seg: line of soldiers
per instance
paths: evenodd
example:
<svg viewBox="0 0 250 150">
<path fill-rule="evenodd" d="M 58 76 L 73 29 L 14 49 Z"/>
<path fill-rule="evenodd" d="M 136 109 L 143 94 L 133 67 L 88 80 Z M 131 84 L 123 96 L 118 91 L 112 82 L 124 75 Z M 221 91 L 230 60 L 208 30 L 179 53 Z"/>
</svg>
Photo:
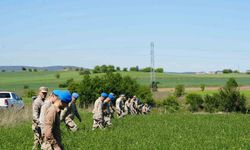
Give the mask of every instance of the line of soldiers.
<svg viewBox="0 0 250 150">
<path fill-rule="evenodd" d="M 61 139 L 60 122 L 64 122 L 68 129 L 73 132 L 77 130 L 77 126 L 73 120 L 75 115 L 81 123 L 81 118 L 78 112 L 75 104 L 77 99 L 79 95 L 76 93 L 71 94 L 68 90 L 54 90 L 46 99 L 48 92 L 48 87 L 40 87 L 38 95 L 33 102 L 32 107 L 32 113 L 33 118 L 32 125 L 32 129 L 34 133 L 34 144 L 32 149 L 54 150 L 59 150 L 63 149 L 63 147 Z"/>
<path fill-rule="evenodd" d="M 133 115 L 142 114 L 146 114 L 150 112 L 150 108 L 148 104 L 144 104 L 135 96 L 134 96 L 130 99 L 129 97 L 127 100 L 124 94 L 120 95 L 118 99 L 116 101 L 113 93 L 108 94 L 106 93 L 102 93 L 100 97 L 95 101 L 94 108 L 92 112 L 93 114 L 93 126 L 92 130 L 94 130 L 98 128 L 102 129 L 106 127 L 110 127 L 112 125 L 111 120 L 114 115 L 115 110 L 119 119 L 129 114 Z M 114 102 L 115 104 L 115 109 L 113 107 Z"/>
<path fill-rule="evenodd" d="M 40 87 L 38 96 L 34 98 L 32 106 L 32 113 L 33 118 L 32 125 L 32 129 L 34 133 L 34 142 L 33 149 L 54 150 L 59 150 L 63 149 L 61 138 L 60 122 L 64 122 L 68 130 L 74 132 L 78 130 L 78 127 L 74 121 L 74 115 L 79 119 L 80 123 L 82 120 L 79 114 L 76 106 L 76 102 L 79 96 L 76 92 L 71 94 L 68 90 L 53 90 L 51 94 L 47 97 L 48 91 L 48 87 Z M 93 125 L 93 130 L 98 128 L 102 129 L 106 127 L 111 127 L 112 125 L 111 121 L 114 116 L 115 111 L 117 113 L 117 117 L 120 118 L 125 116 L 129 114 L 133 115 L 140 114 L 146 114 L 150 112 L 150 107 L 146 104 L 141 103 L 139 99 L 135 96 L 127 101 L 125 95 L 121 95 L 116 101 L 113 93 L 108 94 L 103 92 L 100 97 L 94 102 L 93 117 L 94 122 Z M 116 104 L 114 109 L 113 104 Z"/>
</svg>

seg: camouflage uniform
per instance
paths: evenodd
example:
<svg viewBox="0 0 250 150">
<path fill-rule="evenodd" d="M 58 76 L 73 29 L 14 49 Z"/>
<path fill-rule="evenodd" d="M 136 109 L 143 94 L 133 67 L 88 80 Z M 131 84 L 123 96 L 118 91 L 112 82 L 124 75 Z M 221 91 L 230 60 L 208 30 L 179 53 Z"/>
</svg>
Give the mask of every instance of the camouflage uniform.
<svg viewBox="0 0 250 150">
<path fill-rule="evenodd" d="M 32 149 L 38 149 L 39 145 L 40 147 L 42 142 L 42 137 L 40 125 L 39 119 L 42 105 L 44 104 L 44 100 L 39 96 L 34 100 L 32 107 L 32 114 L 33 118 L 32 125 L 32 129 L 34 133 L 34 144 Z"/>
<path fill-rule="evenodd" d="M 69 106 L 65 108 L 61 113 L 60 120 L 65 122 L 65 123 L 67 127 L 70 131 L 74 132 L 78 130 L 78 128 L 76 124 L 73 120 L 74 120 L 74 116 L 76 116 L 79 120 L 81 123 L 81 118 L 77 110 L 76 104 L 73 102 L 71 102 L 67 105 Z"/>
<path fill-rule="evenodd" d="M 112 115 L 111 109 L 112 110 L 111 106 L 111 102 L 104 101 L 103 104 L 103 110 L 104 124 L 105 128 L 107 126 L 111 126 L 112 125 L 111 121 Z"/>
<path fill-rule="evenodd" d="M 42 107 L 41 106 L 41 111 L 39 119 L 41 129 L 42 137 L 44 136 L 44 128 L 45 114 L 48 109 L 52 104 L 52 101 L 48 100 L 45 100 L 45 101 Z"/>
<path fill-rule="evenodd" d="M 123 112 L 123 104 L 124 106 L 123 102 L 123 98 L 121 97 L 117 99 L 116 102 L 116 109 L 118 118 L 122 117 L 124 115 Z"/>
<path fill-rule="evenodd" d="M 95 101 L 93 112 L 92 110 L 93 116 L 93 121 L 94 119 L 93 125 L 93 129 L 100 128 L 102 129 L 103 127 L 104 118 L 103 117 L 103 109 L 102 111 L 103 107 L 103 103 L 101 99 L 101 97 L 99 98 Z"/>
<path fill-rule="evenodd" d="M 60 118 L 59 114 L 60 110 L 58 107 L 53 104 L 52 104 L 48 109 L 45 114 L 44 127 L 44 142 L 42 146 L 42 149 L 45 150 L 53 150 L 57 149 L 59 150 L 63 149 L 61 142 L 61 138 L 60 123 Z"/>
<path fill-rule="evenodd" d="M 130 113 L 131 112 L 130 109 L 130 99 L 128 99 L 127 101 L 126 99 L 124 110 L 125 110 L 124 115 L 126 115 Z"/>
<path fill-rule="evenodd" d="M 135 99 L 131 99 L 130 104 L 130 108 L 132 116 L 133 115 L 137 114 L 136 107 L 136 100 Z"/>
</svg>

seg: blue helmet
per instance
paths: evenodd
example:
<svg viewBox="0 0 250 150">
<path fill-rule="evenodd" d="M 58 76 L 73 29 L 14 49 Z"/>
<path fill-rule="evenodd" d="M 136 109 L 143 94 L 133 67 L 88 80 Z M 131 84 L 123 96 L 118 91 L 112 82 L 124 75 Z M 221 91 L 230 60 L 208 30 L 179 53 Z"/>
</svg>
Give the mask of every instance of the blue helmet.
<svg viewBox="0 0 250 150">
<path fill-rule="evenodd" d="M 63 102 L 67 103 L 71 102 L 71 93 L 69 91 L 65 90 L 66 91 L 60 90 L 54 90 L 53 93 L 55 95 Z"/>
<path fill-rule="evenodd" d="M 104 92 L 102 94 L 101 92 L 101 97 L 107 98 L 108 96 L 108 94 Z"/>
<path fill-rule="evenodd" d="M 110 101 L 114 101 L 115 99 L 115 97 L 113 93 L 110 93 L 108 97 L 112 100 Z"/>
<path fill-rule="evenodd" d="M 77 99 L 78 99 L 79 95 L 78 93 L 73 93 L 72 96 L 73 97 Z"/>
</svg>

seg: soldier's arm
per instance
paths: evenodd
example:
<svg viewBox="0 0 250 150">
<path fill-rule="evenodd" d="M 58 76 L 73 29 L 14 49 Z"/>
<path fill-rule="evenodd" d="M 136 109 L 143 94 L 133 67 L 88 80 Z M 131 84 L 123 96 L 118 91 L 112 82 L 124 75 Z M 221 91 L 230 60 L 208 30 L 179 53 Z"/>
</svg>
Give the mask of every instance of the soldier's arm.
<svg viewBox="0 0 250 150">
<path fill-rule="evenodd" d="M 60 116 L 60 121 L 61 121 L 65 120 L 66 116 L 66 115 L 68 108 L 66 107 L 65 109 L 61 111 Z"/>
<path fill-rule="evenodd" d="M 72 104 L 72 110 L 74 114 L 79 120 L 81 122 L 82 121 L 81 117 L 78 112 L 77 108 L 75 104 Z"/>
<path fill-rule="evenodd" d="M 39 124 L 39 105 L 37 101 L 34 101 L 32 108 L 33 121 L 38 124 Z"/>
<path fill-rule="evenodd" d="M 45 139 L 47 139 L 50 143 L 51 144 L 56 144 L 56 141 L 54 137 L 52 132 L 53 124 L 55 123 L 56 113 L 55 111 L 51 111 L 51 109 L 50 109 L 46 112 L 45 116 L 44 127 Z"/>
</svg>

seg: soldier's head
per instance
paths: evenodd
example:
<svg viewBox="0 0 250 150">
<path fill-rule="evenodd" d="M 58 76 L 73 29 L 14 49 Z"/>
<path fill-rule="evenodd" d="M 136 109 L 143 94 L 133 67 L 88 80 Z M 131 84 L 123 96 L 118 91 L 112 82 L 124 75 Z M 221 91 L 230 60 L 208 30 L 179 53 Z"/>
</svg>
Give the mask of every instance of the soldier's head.
<svg viewBox="0 0 250 150">
<path fill-rule="evenodd" d="M 54 101 L 54 105 L 55 105 L 61 109 L 62 109 L 68 106 L 68 103 L 70 103 L 72 99 L 71 100 L 71 95 L 69 91 L 65 90 L 66 91 L 60 90 L 54 90 L 52 96 L 55 97 L 56 97 Z"/>
<path fill-rule="evenodd" d="M 135 96 L 134 95 L 132 99 L 135 100 L 138 98 Z"/>
<path fill-rule="evenodd" d="M 100 97 L 103 102 L 108 96 L 108 94 L 104 92 L 102 94 L 101 92 L 101 97 Z"/>
<path fill-rule="evenodd" d="M 125 99 L 125 94 L 121 94 L 120 97 L 123 99 Z"/>
<path fill-rule="evenodd" d="M 48 91 L 48 88 L 46 87 L 40 87 L 39 90 L 39 95 L 42 99 L 46 99 Z"/>
<path fill-rule="evenodd" d="M 110 93 L 106 99 L 105 101 L 110 102 L 110 101 L 114 101 L 115 99 L 115 97 L 113 93 Z"/>
<path fill-rule="evenodd" d="M 77 93 L 73 93 L 72 96 L 72 102 L 75 103 L 79 96 L 79 94 Z"/>
</svg>

